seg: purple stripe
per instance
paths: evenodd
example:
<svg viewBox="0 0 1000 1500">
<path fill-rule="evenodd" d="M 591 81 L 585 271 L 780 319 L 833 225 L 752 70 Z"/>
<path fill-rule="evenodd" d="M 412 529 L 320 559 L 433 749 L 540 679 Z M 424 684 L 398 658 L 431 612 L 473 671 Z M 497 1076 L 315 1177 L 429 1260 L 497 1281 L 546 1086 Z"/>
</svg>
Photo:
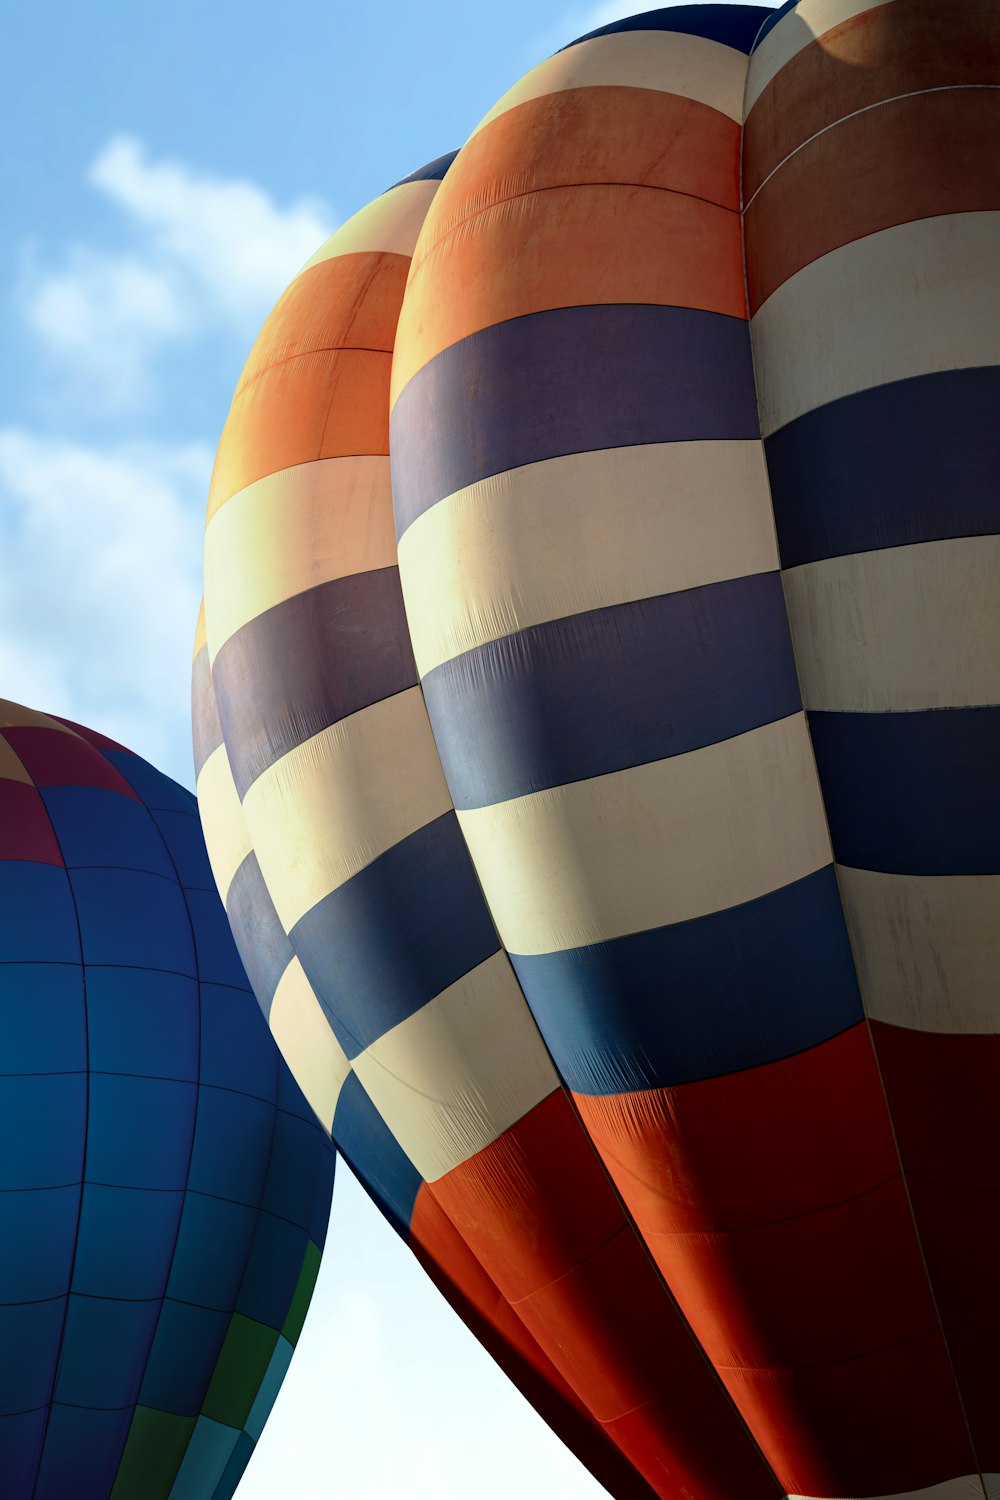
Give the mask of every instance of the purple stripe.
<svg viewBox="0 0 1000 1500">
<path fill-rule="evenodd" d="M 240 797 L 269 766 L 300 744 L 349 715 L 417 684 L 417 675 L 407 630 L 397 568 L 390 567 L 332 580 L 282 602 L 242 627 L 221 649 L 214 662 L 213 683 L 233 774 Z"/>
<path fill-rule="evenodd" d="M 760 436 L 747 323 L 741 319 L 690 308 L 627 304 L 561 308 L 514 319 L 471 335 L 432 359 L 406 384 L 391 415 L 390 442 L 397 536 L 435 502 L 485 477 L 563 454 L 667 441 L 756 439 Z"/>
</svg>

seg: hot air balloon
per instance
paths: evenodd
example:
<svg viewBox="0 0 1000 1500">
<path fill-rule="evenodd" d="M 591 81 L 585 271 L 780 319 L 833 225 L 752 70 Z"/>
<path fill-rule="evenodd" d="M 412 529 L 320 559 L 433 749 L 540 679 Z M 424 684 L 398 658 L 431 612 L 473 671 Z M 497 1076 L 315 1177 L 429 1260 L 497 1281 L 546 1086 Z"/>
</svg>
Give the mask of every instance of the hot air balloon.
<svg viewBox="0 0 1000 1500">
<path fill-rule="evenodd" d="M 655 11 L 594 31 L 536 67 L 497 103 L 456 156 L 363 209 L 291 284 L 252 352 L 219 447 L 206 531 L 206 649 L 197 668 L 196 717 L 204 728 L 198 790 L 214 871 L 272 1030 L 314 1107 L 360 1170 L 378 1118 L 410 1172 L 391 1209 L 421 1253 L 456 1284 L 477 1263 L 574 1399 L 646 1485 L 659 1495 L 996 1499 L 1000 1492 L 1000 1310 L 988 1255 L 1000 1218 L 991 1088 L 998 1073 L 1000 913 L 1000 597 L 998 577 L 1000 154 L 1000 26 L 994 6 L 914 0 L 801 0 L 776 12 L 714 4 Z"/>
<path fill-rule="evenodd" d="M 0 1389 L 0 1488 L 6 1500 L 224 1500 L 235 1492 L 286 1371 L 310 1300 L 326 1232 L 333 1183 L 334 1151 L 273 1044 L 251 993 L 211 878 L 193 796 L 138 757 L 98 733 L 4 701 L 0 705 L 0 956 L 2 967 L 3 1226 L 0 1236 L 0 1327 L 5 1354 Z"/>
</svg>

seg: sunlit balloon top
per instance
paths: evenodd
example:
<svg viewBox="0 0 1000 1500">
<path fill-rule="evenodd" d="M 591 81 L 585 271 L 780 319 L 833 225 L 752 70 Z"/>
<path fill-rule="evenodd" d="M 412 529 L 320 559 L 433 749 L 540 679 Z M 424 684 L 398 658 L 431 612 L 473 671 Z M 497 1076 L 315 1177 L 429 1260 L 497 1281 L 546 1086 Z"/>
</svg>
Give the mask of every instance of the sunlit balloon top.
<svg viewBox="0 0 1000 1500">
<path fill-rule="evenodd" d="M 662 9 L 602 28 L 539 64 L 493 106 L 461 149 L 402 182 L 350 219 L 290 284 L 250 353 L 220 444 L 207 512 L 204 621 L 194 668 L 199 799 L 216 878 L 269 1024 L 313 1106 L 390 1216 L 537 1406 L 616 1495 L 990 1498 L 1000 1496 L 1000 1313 L 990 1255 L 1000 1221 L 993 1101 L 1000 1078 L 1000 601 L 1000 421 L 1000 12 L 985 0 L 801 0 L 776 12 L 717 4 Z"/>
<path fill-rule="evenodd" d="M 2 1227 L 0 1231 L 0 1494 L 13 1500 L 227 1500 L 246 1467 L 289 1362 L 312 1292 L 330 1210 L 334 1155 L 261 1021 L 213 886 L 193 796 L 144 761 L 103 736 L 14 704 L 0 701 L 0 1076 Z"/>
</svg>

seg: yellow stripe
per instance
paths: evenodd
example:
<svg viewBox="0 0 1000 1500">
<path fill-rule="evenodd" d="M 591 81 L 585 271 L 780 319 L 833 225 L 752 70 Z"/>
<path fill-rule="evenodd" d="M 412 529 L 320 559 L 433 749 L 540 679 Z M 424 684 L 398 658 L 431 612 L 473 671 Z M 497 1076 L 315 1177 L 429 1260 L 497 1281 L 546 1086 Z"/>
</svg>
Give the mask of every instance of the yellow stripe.
<svg viewBox="0 0 1000 1500">
<path fill-rule="evenodd" d="M 474 484 L 425 511 L 404 534 L 399 546 L 399 563 L 412 644 L 420 674 L 472 648 L 541 622 L 779 567 L 773 519 L 761 443 L 721 441 L 653 444 L 574 454 L 520 467 Z"/>
<path fill-rule="evenodd" d="M 505 954 L 496 953 L 383 1036 L 354 1060 L 354 1069 L 381 1116 L 425 1180 L 434 1181 L 495 1141 L 501 1134 L 560 1085 L 559 1081 Z"/>
<path fill-rule="evenodd" d="M 751 320 L 759 407 L 764 437 L 810 410 L 854 392 L 923 374 L 1000 363 L 1000 320 L 992 313 L 1000 303 L 1000 213 L 983 211 L 939 216 L 898 225 L 852 242 L 812 262 L 776 289 Z"/>
<path fill-rule="evenodd" d="M 690 35 L 652 30 L 618 33 L 586 41 L 546 59 L 508 90 L 479 123 L 474 134 L 511 109 L 530 100 L 566 90 L 592 86 L 636 87 L 670 93 L 706 104 L 742 124 L 744 87 L 747 73 L 747 56 L 721 43 Z"/>
<path fill-rule="evenodd" d="M 51 729 L 80 738 L 73 730 L 46 714 L 29 708 L 9 700 L 0 700 L 0 729 L 11 727 L 35 727 Z"/>
<path fill-rule="evenodd" d="M 412 688 L 357 712 L 301 744 L 267 769 L 248 790 L 242 807 L 265 882 L 286 933 L 315 904 L 401 840 L 450 809 L 450 801 L 419 688 Z"/>
<path fill-rule="evenodd" d="M 204 762 L 197 781 L 199 812 L 211 868 L 221 899 L 225 903 L 233 877 L 251 849 L 251 843 L 231 770 L 225 745 L 221 743 Z"/>
<path fill-rule="evenodd" d="M 278 983 L 271 1006 L 269 1024 L 278 1046 L 304 1096 L 326 1130 L 330 1132 L 341 1088 L 350 1071 L 350 1063 L 338 1042 L 297 958 L 293 958 Z"/>
<path fill-rule="evenodd" d="M 831 558 L 787 570 L 783 581 L 804 708 L 857 712 L 904 711 L 999 703 L 1000 694 L 1000 536 L 950 539 Z"/>
<path fill-rule="evenodd" d="M 211 660 L 235 632 L 269 608 L 322 583 L 359 572 L 396 565 L 389 457 L 364 455 L 321 460 L 282 470 L 251 484 L 228 501 L 208 522 L 205 540 L 205 587 Z"/>
<path fill-rule="evenodd" d="M 193 647 L 192 660 L 196 660 L 200 650 L 207 644 L 204 596 L 200 602 Z"/>
<path fill-rule="evenodd" d="M 346 221 L 317 251 L 303 267 L 299 274 L 324 261 L 340 255 L 368 252 L 393 253 L 411 257 L 426 213 L 440 185 L 435 179 L 399 185 L 368 204 Z"/>
<path fill-rule="evenodd" d="M 904 876 L 838 866 L 838 877 L 867 1015 L 875 1019 L 906 1028 L 936 1033 L 993 1034 L 1000 1032 L 1000 1009 L 997 1005 L 997 976 L 1000 971 L 1000 876 Z"/>
<path fill-rule="evenodd" d="M 34 785 L 33 779 L 8 741 L 0 733 L 0 779 L 15 781 L 23 784 Z"/>
<path fill-rule="evenodd" d="M 493 917 L 508 952 L 526 955 L 560 951 L 693 918 L 743 903 L 812 873 L 832 860 L 805 717 L 800 713 L 720 743 L 671 758 L 525 796 L 490 807 L 457 812 Z"/>
</svg>

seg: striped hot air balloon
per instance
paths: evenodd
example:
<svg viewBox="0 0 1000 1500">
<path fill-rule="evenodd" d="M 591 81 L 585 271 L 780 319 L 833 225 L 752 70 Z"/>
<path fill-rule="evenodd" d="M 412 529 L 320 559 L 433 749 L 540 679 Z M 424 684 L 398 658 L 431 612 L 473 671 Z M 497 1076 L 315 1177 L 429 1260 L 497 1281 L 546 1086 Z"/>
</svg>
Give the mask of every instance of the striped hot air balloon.
<svg viewBox="0 0 1000 1500">
<path fill-rule="evenodd" d="M 312 1294 L 330 1208 L 335 1156 L 261 1020 L 214 889 L 192 795 L 135 755 L 98 734 L 7 702 L 0 702 L 0 1029 L 3 1056 L 0 1257 L 0 1494 L 10 1500 L 227 1500 L 235 1491 L 284 1377 Z"/>
<path fill-rule="evenodd" d="M 363 209 L 289 287 L 252 354 L 220 445 L 206 529 L 206 646 L 195 663 L 200 798 L 217 879 L 272 1030 L 319 1115 L 429 1265 L 461 1292 L 473 1273 L 497 1290 L 497 1328 L 657 1495 L 996 1500 L 1000 1493 L 1000 1309 L 990 1259 L 1000 1215 L 991 1086 L 1000 1066 L 1000 614 L 997 475 L 1000 470 L 1000 13 L 982 0 L 802 0 L 777 12 L 714 4 L 655 11 L 599 30 L 541 63 L 494 106 L 459 153 Z"/>
</svg>

